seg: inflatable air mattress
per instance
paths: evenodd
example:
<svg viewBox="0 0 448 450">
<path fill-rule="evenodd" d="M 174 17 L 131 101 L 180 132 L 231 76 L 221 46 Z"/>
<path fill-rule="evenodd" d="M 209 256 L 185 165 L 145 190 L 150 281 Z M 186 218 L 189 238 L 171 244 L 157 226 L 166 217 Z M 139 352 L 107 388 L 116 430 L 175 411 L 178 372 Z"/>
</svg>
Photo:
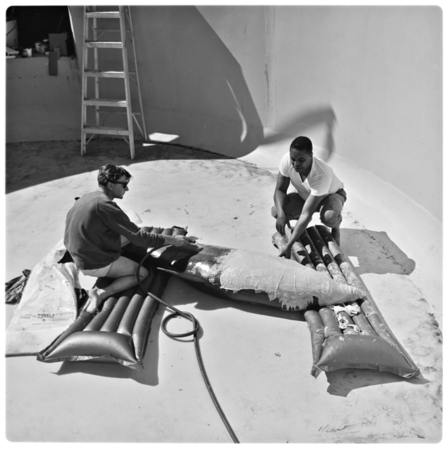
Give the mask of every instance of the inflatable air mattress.
<svg viewBox="0 0 448 450">
<path fill-rule="evenodd" d="M 73 323 L 47 347 L 38 353 L 37 359 L 42 362 L 79 361 L 102 362 L 117 362 L 130 368 L 139 370 L 143 368 L 143 360 L 154 314 L 158 306 L 158 302 L 146 294 L 148 290 L 156 296 L 161 297 L 170 275 L 149 266 L 150 275 L 143 281 L 141 287 L 134 287 L 129 290 L 110 297 L 103 302 L 98 313 L 94 315 L 86 311 L 82 311 Z M 123 249 L 123 255 L 138 261 L 146 254 L 146 250 L 130 244 Z M 185 234 L 184 230 L 177 227 L 165 229 L 144 227 L 148 231 L 164 235 Z M 105 278 L 99 278 L 96 285 L 103 288 L 113 280 Z"/>
<path fill-rule="evenodd" d="M 349 368 L 370 369 L 391 372 L 403 377 L 408 378 L 418 375 L 419 370 L 405 350 L 398 341 L 386 323 L 373 299 L 361 279 L 355 272 L 351 263 L 344 255 L 326 227 L 319 225 L 315 227 L 309 227 L 300 240 L 294 244 L 291 255 L 292 259 L 304 266 L 314 270 L 342 285 L 350 285 L 362 291 L 361 297 L 355 303 L 343 305 L 327 306 L 306 311 L 304 315 L 310 329 L 313 359 L 311 374 L 316 377 L 322 370 L 326 372 Z M 273 243 L 279 249 L 286 245 L 287 239 L 276 232 L 273 237 Z"/>
</svg>

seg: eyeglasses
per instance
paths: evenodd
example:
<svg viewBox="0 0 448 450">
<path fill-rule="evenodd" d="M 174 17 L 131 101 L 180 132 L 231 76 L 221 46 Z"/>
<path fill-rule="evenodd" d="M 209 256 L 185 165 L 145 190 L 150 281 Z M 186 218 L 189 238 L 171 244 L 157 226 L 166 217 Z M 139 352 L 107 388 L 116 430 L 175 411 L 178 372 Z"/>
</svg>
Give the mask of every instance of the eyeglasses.
<svg viewBox="0 0 448 450">
<path fill-rule="evenodd" d="M 125 190 L 125 187 L 126 189 L 129 183 L 129 181 L 123 182 L 125 181 L 112 181 L 112 183 L 117 184 L 121 184 Z"/>
</svg>

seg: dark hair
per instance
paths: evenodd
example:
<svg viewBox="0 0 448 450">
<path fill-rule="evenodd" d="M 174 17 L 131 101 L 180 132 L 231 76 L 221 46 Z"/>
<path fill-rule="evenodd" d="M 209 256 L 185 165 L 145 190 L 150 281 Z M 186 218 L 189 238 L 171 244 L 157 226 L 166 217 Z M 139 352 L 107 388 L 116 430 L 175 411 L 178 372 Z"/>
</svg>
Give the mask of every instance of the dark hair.
<svg viewBox="0 0 448 450">
<path fill-rule="evenodd" d="M 306 137 L 302 136 L 295 138 L 292 142 L 290 146 L 290 149 L 294 149 L 302 151 L 306 151 L 308 153 L 312 153 L 313 149 L 312 143 L 310 139 Z"/>
<path fill-rule="evenodd" d="M 130 173 L 122 167 L 111 164 L 103 165 L 99 170 L 98 177 L 98 184 L 101 186 L 106 186 L 107 182 L 112 182 L 116 181 L 123 175 L 130 179 L 131 177 Z"/>
</svg>

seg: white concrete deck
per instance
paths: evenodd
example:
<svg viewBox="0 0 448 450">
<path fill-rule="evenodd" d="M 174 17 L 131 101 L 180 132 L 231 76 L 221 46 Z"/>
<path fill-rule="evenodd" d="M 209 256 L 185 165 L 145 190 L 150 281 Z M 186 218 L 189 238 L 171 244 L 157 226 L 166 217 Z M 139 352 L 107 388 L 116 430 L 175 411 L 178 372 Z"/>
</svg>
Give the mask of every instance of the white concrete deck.
<svg viewBox="0 0 448 450">
<path fill-rule="evenodd" d="M 423 375 L 410 381 L 391 374 L 365 370 L 342 370 L 313 378 L 310 373 L 312 359 L 309 331 L 302 315 L 214 298 L 172 277 L 162 298 L 195 316 L 202 325 L 201 348 L 207 372 L 220 404 L 241 443 L 438 443 L 442 436 L 442 320 L 441 225 L 405 195 L 368 172 L 332 154 L 330 162 L 345 183 L 349 197 L 344 213 L 341 248 L 352 260 L 394 334 L 420 368 Z M 125 143 L 118 141 L 90 147 L 86 156 L 81 159 L 77 142 L 27 143 L 7 146 L 6 249 L 6 281 L 20 274 L 23 269 L 30 269 L 62 238 L 65 217 L 75 197 L 96 188 L 97 168 L 108 162 L 125 165 L 133 176 L 130 189 L 119 205 L 136 213 L 146 226 L 187 226 L 191 234 L 199 236 L 204 243 L 276 254 L 270 239 L 275 230 L 270 214 L 277 162 L 288 146 L 263 147 L 242 160 L 213 159 L 210 154 L 170 147 L 137 147 L 137 159 L 130 161 Z M 192 342 L 171 341 L 159 328 L 166 309 L 160 306 L 153 322 L 143 373 L 114 364 L 88 363 L 39 363 L 34 356 L 6 358 L 6 438 L 13 443 L 121 443 L 232 443 L 201 379 Z M 6 305 L 6 324 L 11 318 L 16 306 Z M 189 327 L 189 323 L 174 321 L 173 327 Z M 83 278 L 86 287 L 93 280 Z"/>
</svg>

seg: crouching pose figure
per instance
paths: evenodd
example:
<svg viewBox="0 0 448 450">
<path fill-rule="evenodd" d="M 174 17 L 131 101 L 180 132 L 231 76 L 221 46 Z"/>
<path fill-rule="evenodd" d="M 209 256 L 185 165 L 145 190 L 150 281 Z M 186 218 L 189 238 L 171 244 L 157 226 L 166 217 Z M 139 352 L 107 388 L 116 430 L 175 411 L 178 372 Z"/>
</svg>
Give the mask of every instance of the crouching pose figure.
<svg viewBox="0 0 448 450">
<path fill-rule="evenodd" d="M 340 227 L 342 220 L 341 212 L 347 197 L 343 184 L 328 164 L 313 155 L 313 148 L 311 140 L 306 137 L 298 137 L 291 143 L 289 152 L 285 154 L 280 163 L 274 197 L 274 205 L 271 211 L 272 216 L 276 219 L 276 228 L 283 236 L 285 232 L 285 226 L 289 225 L 289 220 L 297 220 L 287 245 L 278 255 L 289 257 L 292 246 L 300 237 L 306 229 L 314 213 L 319 212 L 321 222 L 332 230 L 332 235 L 339 246 L 340 242 Z M 291 182 L 297 192 L 286 193 Z"/>
<path fill-rule="evenodd" d="M 77 200 L 67 215 L 64 239 L 64 245 L 78 268 L 85 275 L 96 277 L 107 277 L 115 280 L 104 289 L 94 288 L 88 291 L 89 299 L 87 311 L 93 313 L 97 310 L 101 303 L 110 296 L 134 286 L 138 283 L 136 273 L 139 264 L 128 258 L 121 256 L 121 249 L 125 244 L 132 243 L 143 248 L 158 247 L 169 244 L 176 246 L 190 245 L 195 242 L 196 238 L 183 236 L 163 236 L 150 233 L 142 229 L 132 222 L 119 206 L 113 200 L 122 199 L 127 191 L 131 176 L 126 169 L 111 164 L 107 164 L 99 169 L 98 178 L 98 189 L 84 195 Z M 141 279 L 148 277 L 148 270 L 142 266 L 139 273 Z"/>
</svg>

